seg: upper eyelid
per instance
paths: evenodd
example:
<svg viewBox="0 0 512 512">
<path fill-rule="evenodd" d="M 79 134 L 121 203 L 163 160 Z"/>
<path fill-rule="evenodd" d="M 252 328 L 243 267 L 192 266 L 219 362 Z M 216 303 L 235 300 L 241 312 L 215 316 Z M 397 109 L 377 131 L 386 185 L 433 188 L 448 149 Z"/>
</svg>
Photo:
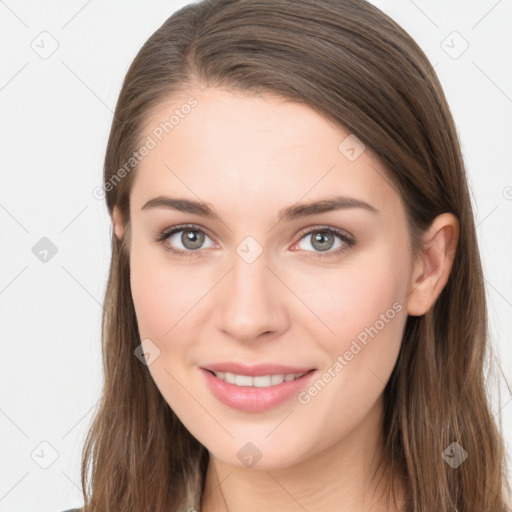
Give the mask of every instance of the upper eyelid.
<svg viewBox="0 0 512 512">
<path fill-rule="evenodd" d="M 186 224 L 184 225 L 175 225 L 161 231 L 161 234 L 167 236 L 171 236 L 171 234 L 175 234 L 186 230 L 202 232 L 211 238 L 214 238 L 209 234 L 209 230 L 198 225 L 192 224 L 188 225 Z"/>
</svg>

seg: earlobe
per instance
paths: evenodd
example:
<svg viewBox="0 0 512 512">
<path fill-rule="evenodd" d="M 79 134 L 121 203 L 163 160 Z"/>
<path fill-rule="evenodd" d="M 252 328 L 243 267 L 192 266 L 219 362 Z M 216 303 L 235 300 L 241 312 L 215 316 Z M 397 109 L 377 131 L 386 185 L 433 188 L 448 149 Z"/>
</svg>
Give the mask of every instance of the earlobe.
<svg viewBox="0 0 512 512">
<path fill-rule="evenodd" d="M 429 310 L 437 299 L 448 280 L 454 261 L 459 234 L 459 222 L 453 214 L 445 213 L 438 216 L 424 235 L 425 247 L 424 252 L 415 263 L 411 279 L 411 284 L 407 301 L 407 314 L 414 316 L 421 316 Z"/>
<path fill-rule="evenodd" d="M 120 240 L 122 240 L 124 231 L 124 225 L 121 213 L 118 207 L 114 205 L 112 217 L 113 227 L 113 228 L 115 236 Z"/>
</svg>

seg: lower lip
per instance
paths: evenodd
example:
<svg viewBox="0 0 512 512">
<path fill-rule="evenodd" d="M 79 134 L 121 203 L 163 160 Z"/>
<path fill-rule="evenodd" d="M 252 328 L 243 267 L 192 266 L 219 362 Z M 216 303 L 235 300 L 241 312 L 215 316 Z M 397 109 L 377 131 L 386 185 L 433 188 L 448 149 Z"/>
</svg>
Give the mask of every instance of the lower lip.
<svg viewBox="0 0 512 512">
<path fill-rule="evenodd" d="M 236 409 L 247 412 L 261 412 L 277 406 L 285 402 L 295 395 L 308 384 L 315 372 L 315 370 L 308 372 L 298 379 L 268 387 L 259 387 L 239 386 L 225 382 L 213 375 L 210 371 L 200 368 L 205 377 L 210 390 L 218 400 L 224 404 Z"/>
</svg>

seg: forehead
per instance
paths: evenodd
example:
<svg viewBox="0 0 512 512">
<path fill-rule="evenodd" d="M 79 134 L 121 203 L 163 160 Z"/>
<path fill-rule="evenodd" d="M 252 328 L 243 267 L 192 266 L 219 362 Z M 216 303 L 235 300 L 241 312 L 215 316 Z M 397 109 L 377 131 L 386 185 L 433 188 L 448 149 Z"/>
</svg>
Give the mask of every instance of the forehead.
<svg viewBox="0 0 512 512">
<path fill-rule="evenodd" d="M 151 197 L 167 193 L 196 199 L 200 198 L 213 204 L 226 203 L 240 209 L 252 206 L 267 209 L 276 205 L 287 205 L 302 200 L 311 200 L 336 195 L 348 195 L 368 202 L 378 209 L 396 208 L 400 200 L 380 163 L 368 148 L 345 128 L 337 126 L 308 106 L 271 94 L 257 94 L 214 88 L 204 90 L 192 89 L 176 95 L 161 104 L 150 113 L 143 127 L 141 141 L 152 141 L 152 148 L 138 165 L 132 191 L 132 201 L 140 207 Z"/>
</svg>

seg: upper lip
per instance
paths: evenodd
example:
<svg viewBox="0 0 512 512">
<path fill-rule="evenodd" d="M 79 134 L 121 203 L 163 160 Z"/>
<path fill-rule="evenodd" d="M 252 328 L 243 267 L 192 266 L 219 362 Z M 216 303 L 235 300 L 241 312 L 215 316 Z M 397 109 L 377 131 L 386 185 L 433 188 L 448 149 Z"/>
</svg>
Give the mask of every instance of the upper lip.
<svg viewBox="0 0 512 512">
<path fill-rule="evenodd" d="M 200 366 L 206 370 L 210 370 L 216 372 L 227 372 L 239 375 L 254 376 L 258 376 L 282 374 L 299 374 L 315 369 L 310 367 L 295 367 L 266 363 L 253 365 L 249 365 L 235 362 L 220 362 Z"/>
</svg>

